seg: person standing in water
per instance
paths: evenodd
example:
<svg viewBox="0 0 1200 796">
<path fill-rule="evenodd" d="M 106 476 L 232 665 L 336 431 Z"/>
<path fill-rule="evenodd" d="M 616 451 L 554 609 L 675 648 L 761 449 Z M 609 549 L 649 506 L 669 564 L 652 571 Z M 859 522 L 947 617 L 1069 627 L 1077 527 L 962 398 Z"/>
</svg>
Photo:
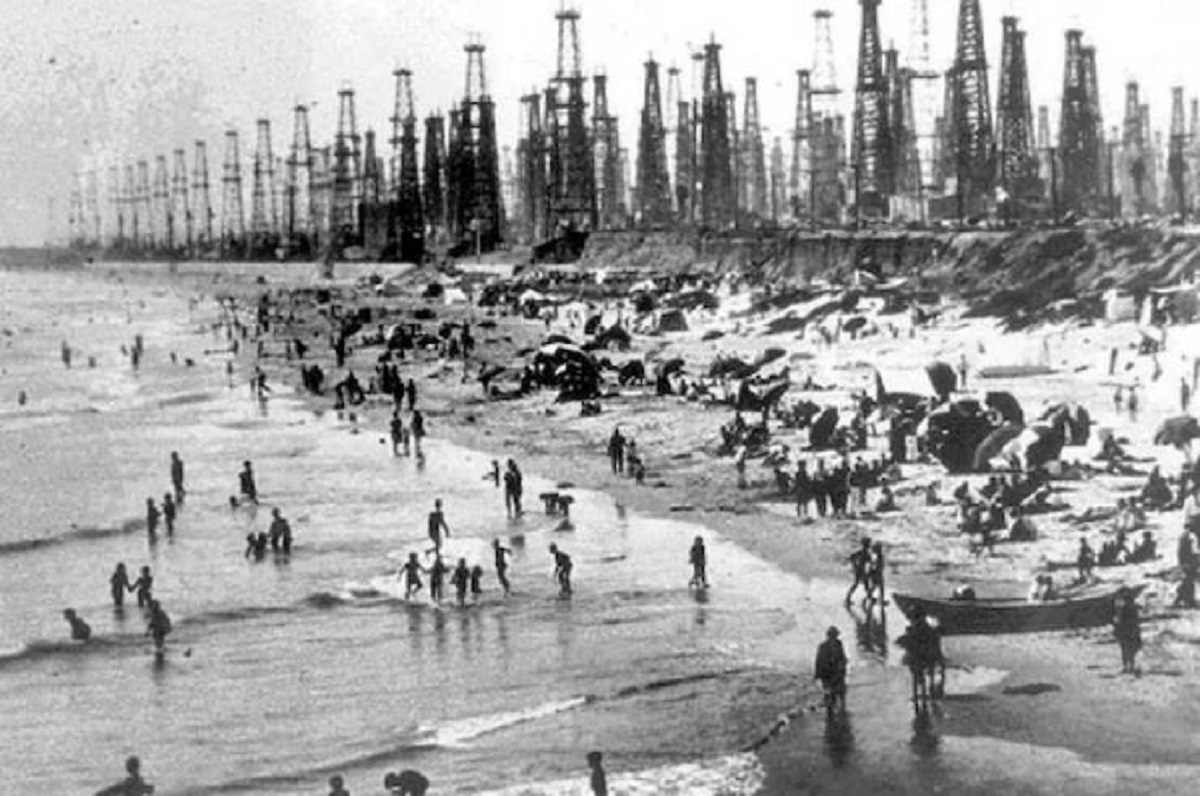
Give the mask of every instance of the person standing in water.
<svg viewBox="0 0 1200 796">
<path fill-rule="evenodd" d="M 110 585 L 112 600 L 116 609 L 122 609 L 125 593 L 134 591 L 133 584 L 130 583 L 124 562 L 119 562 L 110 578 Z"/>
<path fill-rule="evenodd" d="M 65 620 L 69 623 L 71 630 L 71 636 L 72 640 L 86 642 L 90 640 L 92 631 L 89 625 L 82 619 L 78 617 L 74 609 L 70 608 L 64 610 L 63 615 Z"/>
<path fill-rule="evenodd" d="M 157 600 L 150 600 L 150 615 L 146 635 L 152 636 L 157 654 L 161 655 L 165 650 L 165 639 L 172 629 L 171 621 L 165 611 Z"/>
<path fill-rule="evenodd" d="M 149 566 L 143 566 L 139 577 L 132 585 L 130 590 L 136 592 L 138 608 L 142 608 L 147 607 L 152 601 L 153 577 Z"/>
<path fill-rule="evenodd" d="M 471 580 L 471 571 L 468 566 L 465 558 L 460 558 L 451 575 L 450 579 L 456 590 L 456 595 L 459 606 L 464 607 Z"/>
<path fill-rule="evenodd" d="M 243 470 L 238 474 L 240 495 L 248 501 L 256 505 L 258 504 L 258 493 L 254 474 L 252 470 L 252 466 L 251 461 L 247 460 L 243 462 Z"/>
<path fill-rule="evenodd" d="M 61 358 L 64 365 L 68 370 L 71 367 L 72 351 L 68 343 L 64 340 L 61 345 Z"/>
<path fill-rule="evenodd" d="M 181 507 L 186 493 L 184 486 L 184 463 L 177 452 L 170 453 L 170 475 L 174 493 L 175 503 Z"/>
<path fill-rule="evenodd" d="M 430 594 L 431 598 L 436 605 L 440 605 L 444 594 L 444 584 L 446 575 L 449 570 L 444 563 L 439 553 L 435 555 L 434 562 L 427 571 L 430 576 Z"/>
<path fill-rule="evenodd" d="M 272 520 L 269 530 L 270 544 L 273 550 L 290 553 L 292 537 L 290 525 L 282 515 L 279 508 L 272 508 Z"/>
<path fill-rule="evenodd" d="M 514 517 L 522 514 L 521 500 L 523 489 L 523 480 L 522 475 L 514 460 L 510 458 L 507 461 L 504 476 L 505 499 L 506 511 L 509 517 Z"/>
<path fill-rule="evenodd" d="M 689 552 L 689 562 L 693 569 L 693 575 L 688 584 L 689 588 L 707 588 L 708 584 L 706 576 L 706 549 L 702 537 L 696 536 Z"/>
<path fill-rule="evenodd" d="M 845 708 L 847 660 L 843 646 L 839 638 L 839 630 L 832 626 L 827 629 L 826 640 L 819 645 L 816 657 L 814 679 L 821 681 L 825 694 L 826 709 L 831 712 L 838 707 Z"/>
<path fill-rule="evenodd" d="M 470 586 L 472 597 L 474 602 L 478 603 L 482 596 L 482 589 L 481 580 L 484 574 L 484 568 L 480 565 L 475 565 L 470 572 Z"/>
<path fill-rule="evenodd" d="M 428 535 L 434 546 L 433 552 L 440 553 L 441 547 L 445 538 L 450 536 L 450 531 L 444 515 L 442 499 L 435 499 L 434 510 L 428 514 Z"/>
<path fill-rule="evenodd" d="M 153 498 L 146 498 L 146 522 L 148 535 L 152 540 L 156 537 L 158 524 L 160 517 L 160 513 L 154 502 Z"/>
<path fill-rule="evenodd" d="M 560 596 L 568 596 L 572 595 L 571 576 L 573 566 L 570 556 L 558 548 L 556 544 L 552 543 L 549 546 L 549 551 L 555 559 L 554 577 L 560 586 Z"/>
<path fill-rule="evenodd" d="M 404 439 L 404 425 L 398 409 L 393 414 L 390 423 L 390 435 L 393 456 L 400 456 L 400 448 Z"/>
<path fill-rule="evenodd" d="M 870 569 L 872 558 L 870 538 L 862 538 L 860 549 L 854 552 L 849 558 L 852 569 L 854 580 L 845 597 L 845 604 L 849 605 L 853 595 L 861 584 L 868 598 L 871 594 Z"/>
<path fill-rule="evenodd" d="M 418 456 L 421 456 L 421 441 L 426 435 L 425 424 L 423 414 L 418 410 L 412 411 L 411 426 L 411 436 L 413 441 L 413 445 Z"/>
<path fill-rule="evenodd" d="M 151 796 L 155 790 L 154 786 L 147 783 L 140 774 L 140 761 L 138 757 L 132 756 L 126 760 L 125 766 L 127 775 L 123 781 L 97 792 L 96 796 Z"/>
<path fill-rule="evenodd" d="M 171 493 L 165 493 L 163 497 L 162 509 L 162 513 L 165 529 L 168 536 L 173 536 L 175 519 L 177 512 L 176 505 L 172 497 Z"/>
<path fill-rule="evenodd" d="M 425 570 L 419 564 L 417 553 L 410 553 L 409 558 L 401 567 L 398 574 L 403 577 L 405 585 L 405 600 L 408 601 L 423 587 L 420 577 L 420 573 Z"/>
<path fill-rule="evenodd" d="M 498 580 L 504 590 L 506 596 L 511 593 L 510 584 L 506 575 L 508 567 L 506 556 L 510 556 L 513 554 L 511 549 L 503 547 L 499 539 L 494 539 L 492 543 L 494 554 L 495 567 Z"/>
</svg>

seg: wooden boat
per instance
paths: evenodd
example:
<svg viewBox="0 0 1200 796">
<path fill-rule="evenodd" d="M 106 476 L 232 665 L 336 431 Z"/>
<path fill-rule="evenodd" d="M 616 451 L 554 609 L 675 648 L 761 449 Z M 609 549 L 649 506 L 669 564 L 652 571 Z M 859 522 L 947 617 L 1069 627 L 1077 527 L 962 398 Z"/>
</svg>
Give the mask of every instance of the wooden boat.
<svg viewBox="0 0 1200 796">
<path fill-rule="evenodd" d="M 943 635 L 992 634 L 1039 632 L 1107 625 L 1113 621 L 1114 605 L 1119 589 L 1111 589 L 1100 592 L 1093 590 L 1047 602 L 1036 602 L 1015 598 L 983 599 L 940 599 L 893 593 L 894 600 L 907 617 L 912 618 L 916 612 L 922 612 L 937 625 Z M 1129 587 L 1134 597 L 1143 589 L 1144 585 Z"/>
</svg>

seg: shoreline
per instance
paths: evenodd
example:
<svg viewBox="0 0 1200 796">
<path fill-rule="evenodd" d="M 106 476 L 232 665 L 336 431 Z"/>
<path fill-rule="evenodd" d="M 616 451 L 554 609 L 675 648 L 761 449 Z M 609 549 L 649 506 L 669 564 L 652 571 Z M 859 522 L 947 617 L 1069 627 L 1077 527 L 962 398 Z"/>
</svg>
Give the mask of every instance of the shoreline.
<svg viewBox="0 0 1200 796">
<path fill-rule="evenodd" d="M 845 559 L 860 533 L 889 535 L 880 520 L 850 519 L 798 526 L 790 505 L 764 501 L 771 474 L 752 465 L 750 490 L 737 490 L 731 460 L 715 458 L 708 449 L 713 439 L 693 436 L 702 428 L 714 433 L 724 409 L 707 410 L 668 398 L 630 396 L 604 402 L 604 411 L 597 417 L 579 418 L 575 404 L 555 405 L 548 391 L 514 402 L 485 402 L 475 381 L 462 385 L 460 365 L 425 359 L 419 369 L 420 406 L 427 416 L 430 435 L 478 451 L 512 454 L 527 473 L 549 476 L 600 492 L 645 516 L 687 521 L 708 528 L 750 553 L 801 579 L 843 583 L 847 578 Z M 972 699 L 953 701 L 939 722 L 941 733 L 960 738 L 983 736 L 1050 749 L 1065 748 L 1100 762 L 1178 765 L 1193 758 L 1200 741 L 1191 735 L 1186 708 L 1200 684 L 1194 664 L 1179 654 L 1160 654 L 1144 679 L 1114 681 L 1133 686 L 1126 695 L 1111 687 L 1118 658 L 1107 629 L 1038 639 L 1037 656 L 1022 653 L 1025 646 L 987 638 L 956 639 L 947 650 L 956 663 L 1005 671 L 1002 680 L 985 686 Z M 649 466 L 645 487 L 611 474 L 603 446 L 615 423 L 636 438 Z M 870 662 L 857 652 L 849 683 L 851 713 L 875 692 L 894 693 L 897 682 L 907 687 L 906 670 Z M 891 556 L 888 586 L 928 584 L 947 590 L 957 582 L 943 573 L 915 572 L 916 556 Z M 827 602 L 792 613 L 798 625 L 808 622 L 810 633 L 831 623 L 845 627 L 849 618 L 840 605 Z M 264 364 L 270 382 L 289 384 L 305 404 L 327 410 L 329 399 L 306 395 L 296 388 L 294 364 L 271 357 Z M 820 730 L 802 717 L 781 728 L 767 747 L 810 746 Z M 354 408 L 361 429 L 385 434 L 390 403 Z M 497 340 L 505 330 L 515 339 L 539 340 L 545 332 L 539 324 L 498 318 Z M 781 652 L 781 661 L 793 661 L 802 679 L 808 681 L 809 649 Z M 1047 682 L 1060 688 L 1040 695 L 1004 694 L 1004 688 Z M 264 285 L 238 283 L 236 277 L 220 279 L 221 288 L 256 296 Z M 328 351 L 317 345 L 311 358 L 333 371 Z M 635 338 L 635 352 L 661 344 L 662 338 Z M 1148 659 L 1161 631 L 1147 625 Z M 882 672 L 884 684 L 856 686 L 857 673 L 876 680 Z M 788 776 L 787 764 L 766 763 L 775 778 Z M 360 375 L 371 372 L 371 359 L 351 359 Z M 904 619 L 894 608 L 889 614 L 895 636 Z M 305 287 L 307 283 L 281 285 L 273 278 L 266 289 Z M 848 784 L 832 771 L 828 780 L 836 789 Z M 169 272 L 162 275 L 170 286 L 187 282 Z M 406 377 L 415 371 L 407 359 L 400 364 Z M 915 480 L 947 476 L 919 471 Z M 211 292 L 216 283 L 189 287 Z M 158 273 L 138 275 L 157 282 Z M 243 352 L 241 364 L 254 360 Z M 776 760 L 773 750 L 762 757 Z"/>
</svg>

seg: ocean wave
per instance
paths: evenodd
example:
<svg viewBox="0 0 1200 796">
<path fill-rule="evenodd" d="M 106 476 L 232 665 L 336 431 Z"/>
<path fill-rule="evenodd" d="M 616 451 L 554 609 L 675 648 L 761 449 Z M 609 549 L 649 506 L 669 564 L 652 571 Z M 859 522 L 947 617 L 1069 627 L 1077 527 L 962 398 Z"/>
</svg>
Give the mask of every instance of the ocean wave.
<svg viewBox="0 0 1200 796">
<path fill-rule="evenodd" d="M 646 683 L 621 688 L 614 694 L 612 698 L 624 698 L 653 692 L 665 689 L 704 681 L 725 679 L 749 671 L 749 669 L 739 668 L 714 672 L 705 672 L 650 681 Z"/>
<path fill-rule="evenodd" d="M 43 660 L 71 656 L 104 654 L 125 649 L 135 649 L 142 648 L 148 643 L 141 634 L 132 633 L 115 636 L 94 636 L 87 642 L 68 640 L 38 640 L 20 643 L 7 649 L 0 650 L 0 669 L 23 663 L 30 663 Z"/>
<path fill-rule="evenodd" d="M 594 700 L 590 697 L 583 696 L 544 704 L 522 710 L 458 719 L 428 726 L 418 726 L 412 733 L 413 741 L 434 747 L 447 748 L 463 747 L 470 741 L 491 733 L 530 721 L 544 718 L 580 707 Z"/>
<path fill-rule="evenodd" d="M 631 796 L 736 796 L 759 793 L 765 782 L 767 772 L 756 755 L 746 753 L 724 757 L 663 766 L 639 771 L 610 774 L 608 780 L 610 792 Z M 498 790 L 483 791 L 480 796 L 577 796 L 590 792 L 588 778 L 580 777 L 514 786 Z"/>
<path fill-rule="evenodd" d="M 21 554 L 45 548 L 83 541 L 91 541 L 125 535 L 145 529 L 145 519 L 133 519 L 125 522 L 118 527 L 74 527 L 67 531 L 52 536 L 4 541 L 0 543 L 0 556 Z"/>
</svg>

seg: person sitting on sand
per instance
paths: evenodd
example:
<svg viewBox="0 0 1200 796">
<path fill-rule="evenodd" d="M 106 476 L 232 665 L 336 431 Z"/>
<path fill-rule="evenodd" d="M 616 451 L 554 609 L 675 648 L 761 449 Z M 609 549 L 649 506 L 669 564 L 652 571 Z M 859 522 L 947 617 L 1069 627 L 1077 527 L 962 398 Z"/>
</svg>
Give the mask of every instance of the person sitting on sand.
<svg viewBox="0 0 1200 796">
<path fill-rule="evenodd" d="M 74 609 L 70 608 L 64 610 L 63 615 L 65 620 L 69 623 L 72 640 L 86 642 L 90 640 L 92 631 L 89 625 L 82 619 L 78 617 Z"/>
<path fill-rule="evenodd" d="M 417 771 L 411 770 L 403 770 L 398 773 L 388 773 L 384 779 L 384 786 L 391 796 L 425 796 L 430 784 L 428 779 Z"/>
<path fill-rule="evenodd" d="M 1142 491 L 1141 496 L 1142 502 L 1148 509 L 1162 511 L 1168 509 L 1173 501 L 1173 496 L 1169 485 L 1161 473 L 1160 467 L 1156 465 L 1152 470 Z"/>
<path fill-rule="evenodd" d="M 925 504 L 928 507 L 936 506 L 940 505 L 940 499 L 938 493 L 937 483 L 931 482 L 924 488 Z"/>
<path fill-rule="evenodd" d="M 1047 574 L 1038 574 L 1035 579 L 1035 584 L 1029 595 L 1030 602 L 1044 602 L 1058 599 L 1058 595 L 1053 583 L 1053 578 Z"/>
<path fill-rule="evenodd" d="M 1139 564 L 1151 561 L 1157 558 L 1157 549 L 1156 542 L 1149 530 L 1144 531 L 1140 541 L 1128 557 L 1128 563 L 1133 564 Z"/>
<path fill-rule="evenodd" d="M 1197 608 L 1196 596 L 1195 578 L 1186 572 L 1184 577 L 1177 588 L 1172 607 L 1189 608 Z"/>
<path fill-rule="evenodd" d="M 1029 542 L 1036 541 L 1038 534 L 1037 529 L 1032 520 L 1025 516 L 1020 505 L 1011 508 L 1011 521 L 1008 538 L 1009 542 Z"/>
<path fill-rule="evenodd" d="M 96 796 L 149 796 L 155 792 L 154 786 L 145 782 L 140 773 L 140 761 L 138 757 L 132 756 L 126 760 L 125 766 L 127 774 L 126 778 L 120 782 L 96 793 Z"/>
<path fill-rule="evenodd" d="M 881 485 L 881 495 L 875 506 L 875 513 L 880 514 L 895 512 L 899 510 L 895 498 L 894 493 L 886 482 Z"/>
<path fill-rule="evenodd" d="M 350 796 L 350 792 L 345 789 L 343 777 L 339 775 L 335 775 L 329 778 L 329 784 L 330 790 L 328 796 Z"/>
</svg>

